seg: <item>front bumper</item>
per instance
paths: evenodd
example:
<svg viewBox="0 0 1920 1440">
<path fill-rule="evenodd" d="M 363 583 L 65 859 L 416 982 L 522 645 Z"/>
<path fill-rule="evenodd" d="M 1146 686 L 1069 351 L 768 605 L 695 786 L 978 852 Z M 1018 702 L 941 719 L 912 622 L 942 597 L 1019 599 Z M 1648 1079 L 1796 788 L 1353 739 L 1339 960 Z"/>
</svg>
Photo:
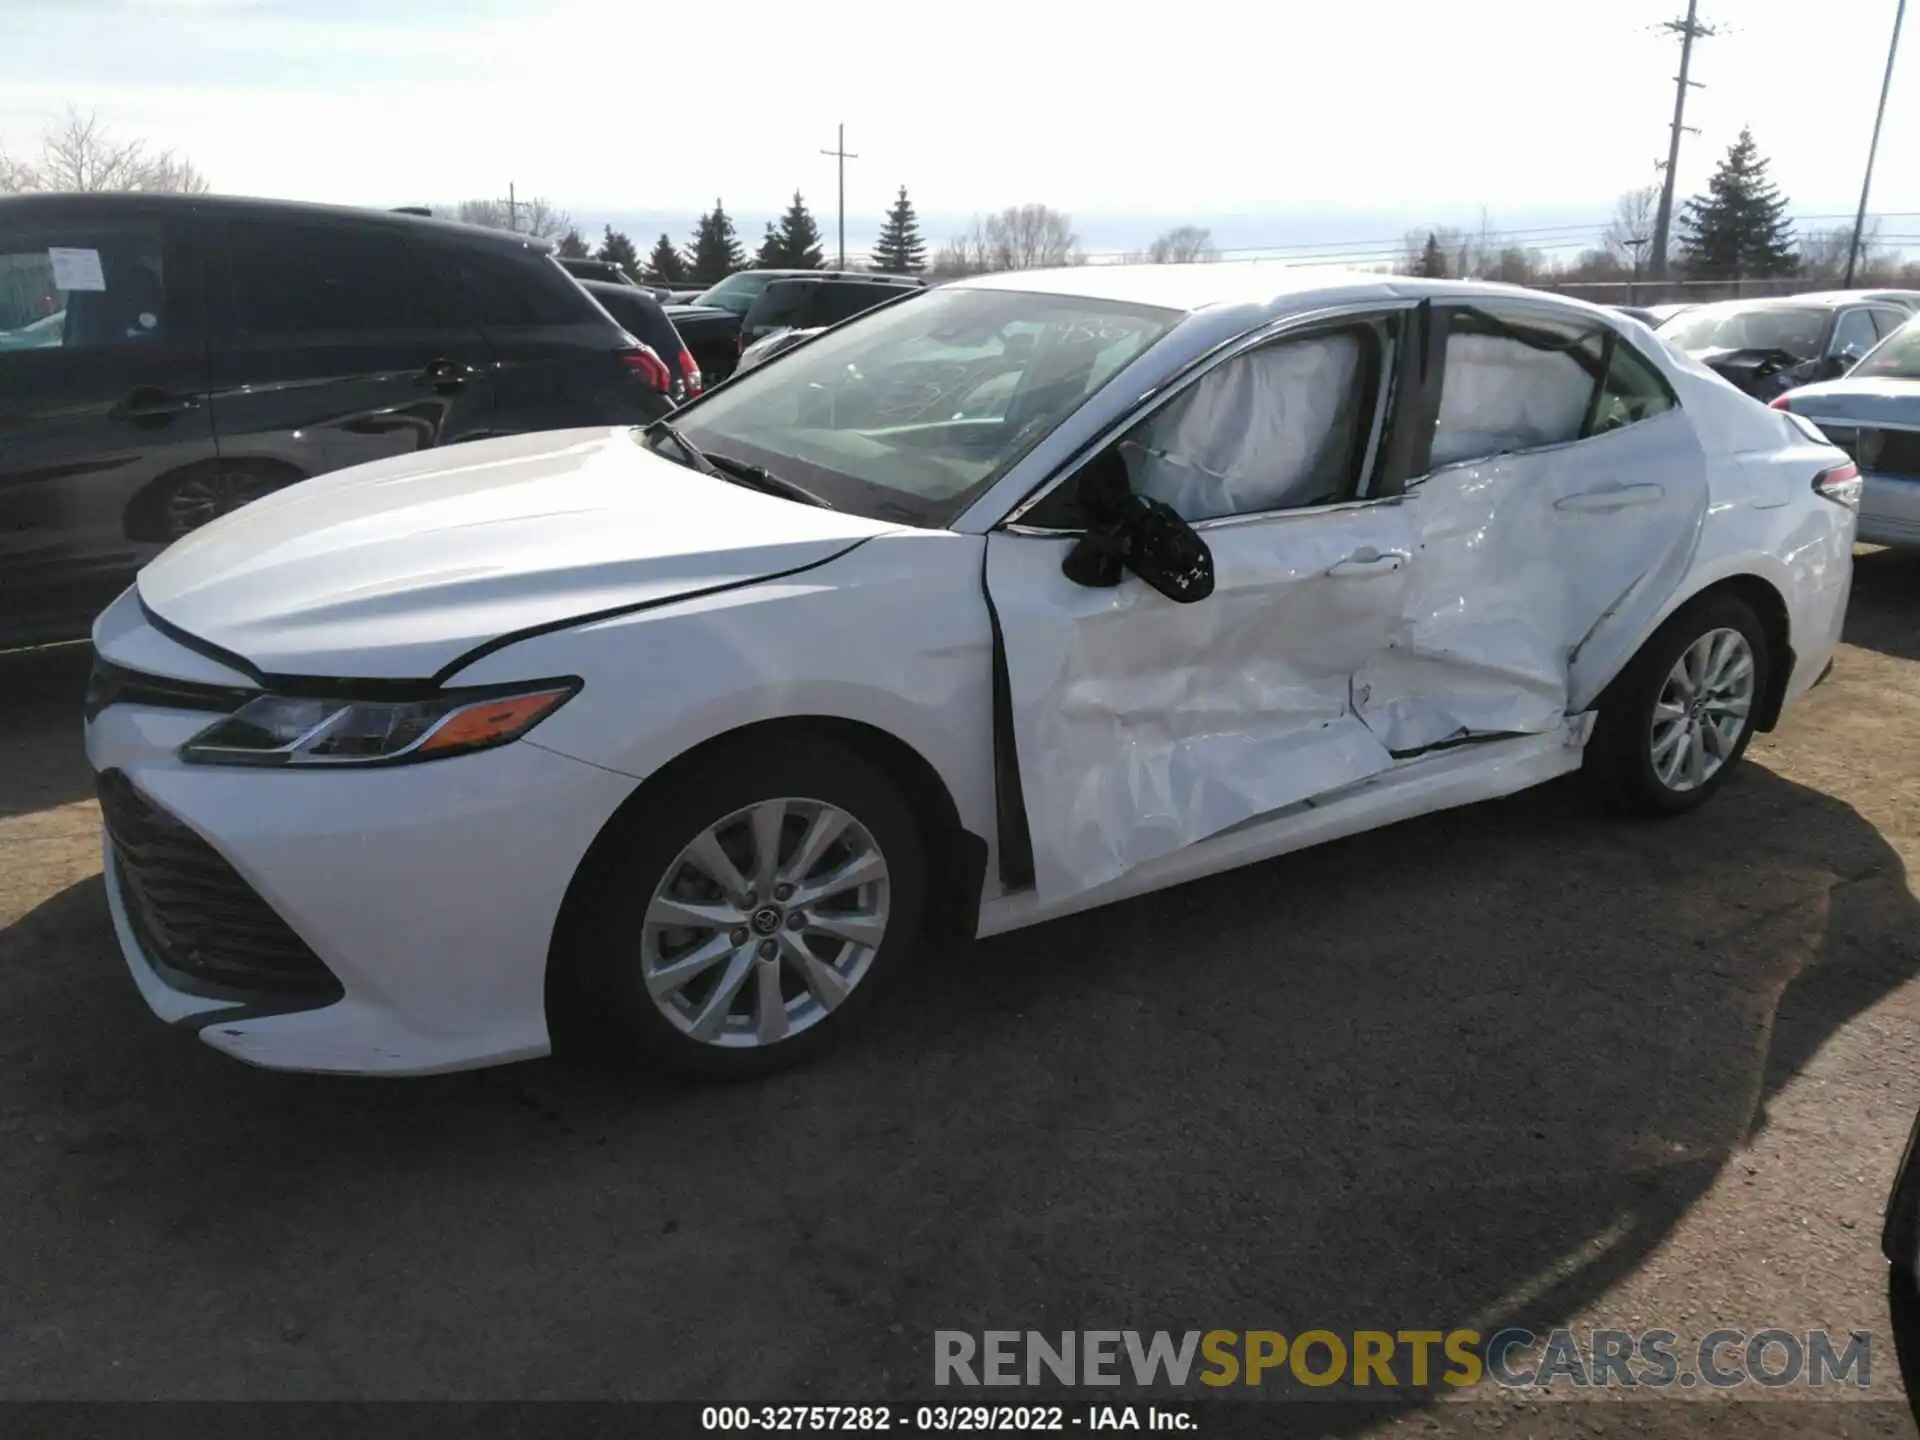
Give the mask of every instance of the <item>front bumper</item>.
<svg viewBox="0 0 1920 1440">
<path fill-rule="evenodd" d="M 87 752 L 96 772 L 118 771 L 150 801 L 207 842 L 338 979 L 339 998 L 246 993 L 196 983 L 148 952 L 126 900 L 111 839 L 104 857 L 108 898 L 117 937 L 138 988 L 155 1014 L 238 1059 L 275 1069 L 361 1074 L 427 1074 L 533 1057 L 552 1048 L 545 1012 L 546 966 L 554 923 L 574 871 L 599 831 L 634 787 L 631 780 L 521 741 L 492 751 L 416 765 L 357 771 L 230 769 L 179 762 L 177 747 L 208 723 L 209 716 L 131 704 L 104 709 L 87 725 Z"/>
</svg>

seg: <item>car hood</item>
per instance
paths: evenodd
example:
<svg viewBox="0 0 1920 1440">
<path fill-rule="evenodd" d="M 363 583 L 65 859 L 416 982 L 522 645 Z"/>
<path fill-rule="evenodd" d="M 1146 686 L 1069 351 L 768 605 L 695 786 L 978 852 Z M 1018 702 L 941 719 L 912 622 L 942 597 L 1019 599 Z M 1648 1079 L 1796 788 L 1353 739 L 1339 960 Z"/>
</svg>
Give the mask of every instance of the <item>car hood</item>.
<svg viewBox="0 0 1920 1440">
<path fill-rule="evenodd" d="M 1920 380 L 1891 377 L 1841 378 L 1793 389 L 1787 396 L 1790 408 L 1809 417 L 1903 425 L 1920 425 Z"/>
<path fill-rule="evenodd" d="M 866 538 L 901 527 L 783 499 L 690 470 L 643 448 L 632 430 L 549 432 L 471 443 L 334 472 L 278 491 L 181 539 L 140 572 L 136 586 L 146 611 L 180 636 L 220 650 L 266 675 L 415 679 L 447 677 L 473 648 L 505 637 L 774 576 L 829 560 Z"/>
</svg>

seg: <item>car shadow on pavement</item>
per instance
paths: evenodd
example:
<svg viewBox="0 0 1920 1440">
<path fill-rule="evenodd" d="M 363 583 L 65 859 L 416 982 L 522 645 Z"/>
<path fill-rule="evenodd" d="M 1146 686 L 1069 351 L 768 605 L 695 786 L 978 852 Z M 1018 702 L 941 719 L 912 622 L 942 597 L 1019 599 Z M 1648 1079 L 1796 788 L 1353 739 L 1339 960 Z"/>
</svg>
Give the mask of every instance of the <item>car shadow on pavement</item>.
<svg viewBox="0 0 1920 1440">
<path fill-rule="evenodd" d="M 1897 659 L 1920 660 L 1920 552 L 1909 549 L 1881 549 L 1858 552 L 1854 560 L 1853 598 L 1849 606 L 1844 637 L 1847 642 Z"/>
<path fill-rule="evenodd" d="M 992 941 L 905 979 L 857 1040 L 817 1065 L 746 1087 L 701 1088 L 544 1062 L 416 1081 L 340 1080 L 249 1071 L 149 1017 L 117 959 L 97 878 L 67 889 L 0 934 L 0 1078 L 11 1163 L 0 1169 L 0 1361 L 10 1395 L 779 1399 L 829 1404 L 931 1395 L 934 1330 L 1491 1328 L 1570 1316 L 1640 1264 L 1767 1122 L 1769 1106 L 1829 1036 L 1920 968 L 1920 917 L 1898 856 L 1853 808 L 1754 765 L 1699 814 L 1651 826 L 1588 815 L 1563 785 L 1406 824 Z"/>
<path fill-rule="evenodd" d="M 0 818 L 51 809 L 93 795 L 93 780 L 78 739 L 83 721 L 82 710 L 92 652 L 90 646 L 79 644 L 0 653 Z"/>
</svg>

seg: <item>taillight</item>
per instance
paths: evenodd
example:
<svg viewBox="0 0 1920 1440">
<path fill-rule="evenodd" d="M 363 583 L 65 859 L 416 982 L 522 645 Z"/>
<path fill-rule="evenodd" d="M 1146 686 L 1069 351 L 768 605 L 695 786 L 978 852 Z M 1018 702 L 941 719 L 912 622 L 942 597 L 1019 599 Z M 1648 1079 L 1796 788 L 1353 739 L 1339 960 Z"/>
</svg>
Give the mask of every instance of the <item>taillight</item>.
<svg viewBox="0 0 1920 1440">
<path fill-rule="evenodd" d="M 1856 510 L 1860 507 L 1863 483 L 1856 465 L 1850 462 L 1825 470 L 1814 477 L 1813 486 L 1816 493 L 1834 503 Z"/>
<path fill-rule="evenodd" d="M 1784 393 L 1769 401 L 1769 408 L 1785 411 L 1790 411 L 1791 407 L 1788 402 L 1788 395 Z"/>
<path fill-rule="evenodd" d="M 737 355 L 743 355 L 747 347 L 747 343 L 744 336 L 744 331 L 736 336 L 736 351 Z"/>
<path fill-rule="evenodd" d="M 672 386 L 672 375 L 660 356 L 649 347 L 641 346 L 636 348 L 616 352 L 618 358 L 629 371 L 635 374 L 649 387 L 663 394 L 670 393 Z"/>
<path fill-rule="evenodd" d="M 703 377 L 690 351 L 682 347 L 679 359 L 680 366 L 684 379 L 684 387 L 689 397 L 700 394 L 703 389 Z"/>
</svg>

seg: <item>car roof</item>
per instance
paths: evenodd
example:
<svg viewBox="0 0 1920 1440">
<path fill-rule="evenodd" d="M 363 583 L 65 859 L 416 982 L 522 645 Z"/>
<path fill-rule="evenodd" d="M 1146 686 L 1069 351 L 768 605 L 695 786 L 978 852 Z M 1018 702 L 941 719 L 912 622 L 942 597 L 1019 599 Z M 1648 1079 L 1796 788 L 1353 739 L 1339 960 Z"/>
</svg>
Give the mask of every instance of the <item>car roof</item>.
<svg viewBox="0 0 1920 1440">
<path fill-rule="evenodd" d="M 1609 308 L 1572 297 L 1501 282 L 1447 280 L 1327 267 L 1290 266 L 1257 260 L 1207 263 L 1147 265 L 1083 265 L 1054 269 L 1013 271 L 955 280 L 950 288 L 1018 291 L 1138 304 L 1185 311 L 1244 305 L 1270 306 L 1324 292 L 1338 292 L 1345 301 L 1431 297 L 1437 300 L 1525 299 L 1558 304 L 1596 314 L 1610 314 Z"/>
<path fill-rule="evenodd" d="M 1828 291 L 1824 292 L 1810 292 L 1787 296 L 1737 298 L 1696 304 L 1692 308 L 1707 310 L 1811 308 L 1836 308 L 1844 305 L 1870 303 L 1875 297 L 1864 291 Z"/>
<path fill-rule="evenodd" d="M 388 209 L 227 195 L 184 195 L 147 192 L 108 192 L 76 193 L 56 192 L 0 197 L 0 217 L 55 218 L 68 211 L 84 211 L 99 215 L 117 210 L 156 212 L 197 212 L 233 217 L 332 220 L 430 230 L 454 238 L 505 248 L 551 252 L 551 243 L 526 235 Z"/>
</svg>

